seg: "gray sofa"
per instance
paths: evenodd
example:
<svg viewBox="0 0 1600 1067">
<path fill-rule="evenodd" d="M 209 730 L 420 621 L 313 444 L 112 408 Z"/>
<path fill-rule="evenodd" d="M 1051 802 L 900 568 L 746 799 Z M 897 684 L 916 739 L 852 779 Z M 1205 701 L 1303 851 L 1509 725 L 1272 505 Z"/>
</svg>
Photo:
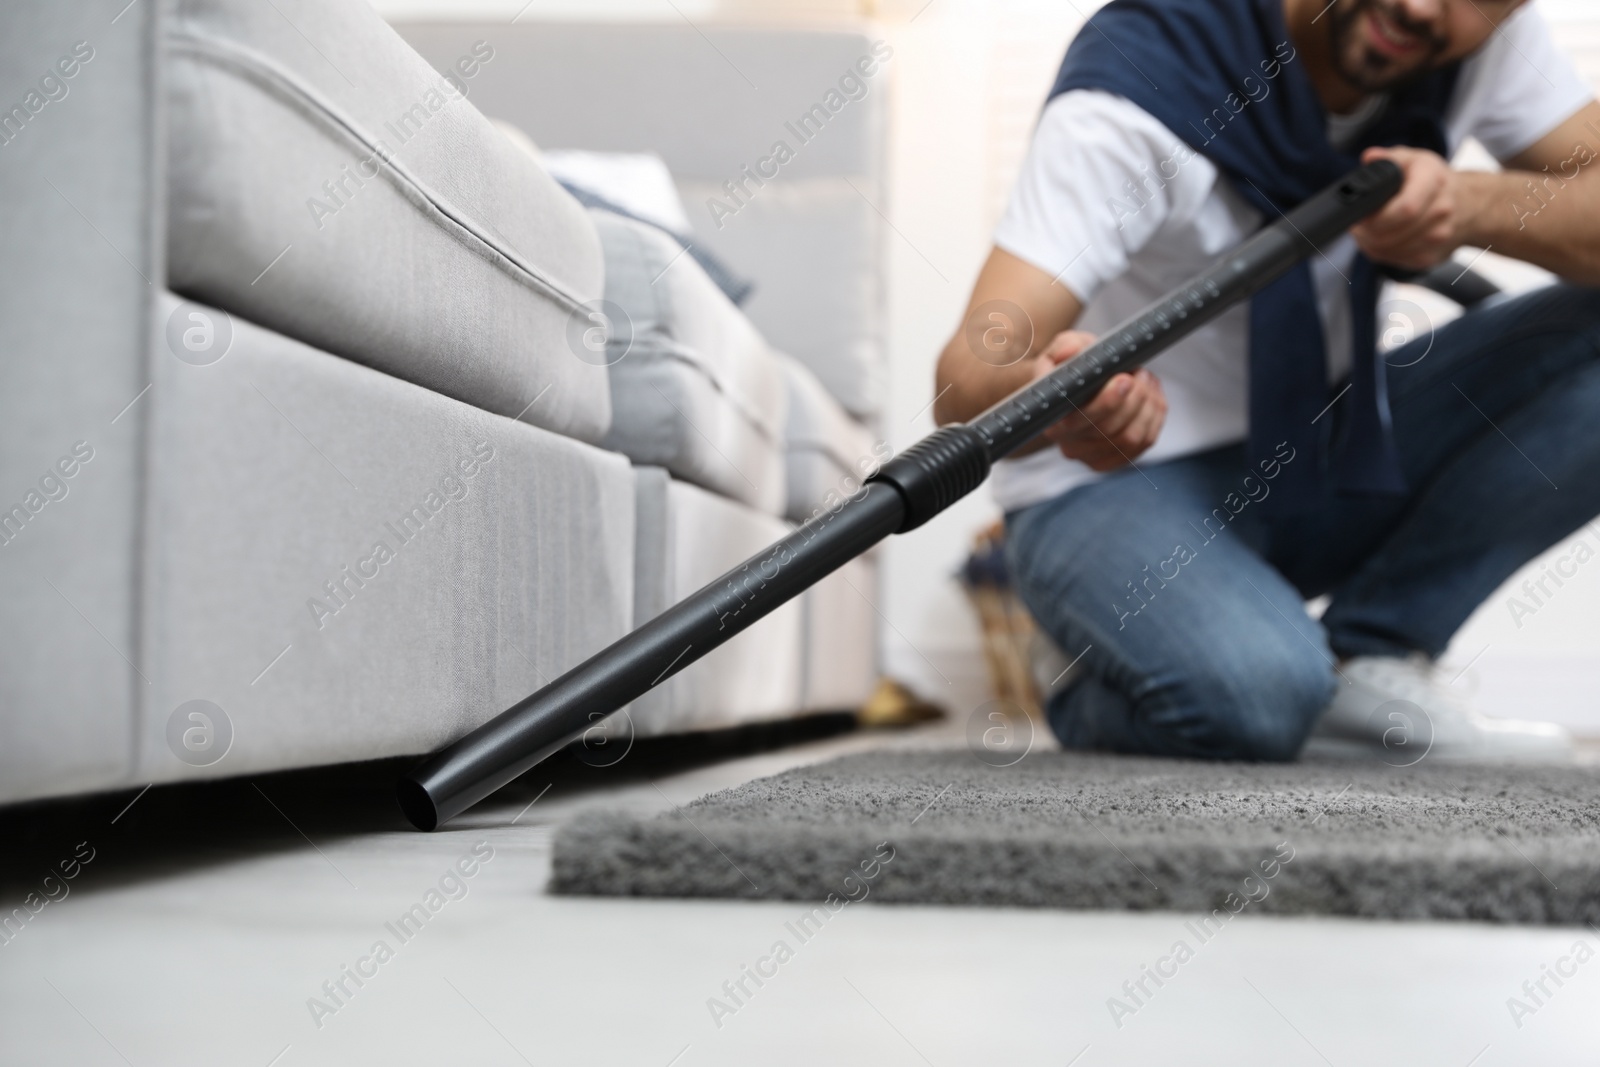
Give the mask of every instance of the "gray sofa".
<svg viewBox="0 0 1600 1067">
<path fill-rule="evenodd" d="M 17 1 L 0 14 L 0 67 L 21 95 L 0 118 L 0 338 L 0 801 L 422 752 L 456 737 L 734 564 L 806 514 L 869 456 L 882 386 L 880 233 L 869 197 L 881 192 L 883 92 L 867 92 L 720 230 L 694 206 L 762 142 L 792 96 L 797 114 L 872 45 L 863 35 L 704 28 L 723 52 L 762 69 L 762 102 L 706 95 L 708 40 L 681 27 L 387 26 L 360 0 L 182 0 L 166 3 Z M 856 705 L 876 679 L 874 562 L 862 560 L 640 701 L 629 713 L 639 734 L 711 728 Z M 658 151 L 675 171 L 701 238 L 759 286 L 745 317 L 711 298 L 692 260 L 669 264 L 669 303 L 620 364 L 592 358 L 574 339 L 597 300 L 616 298 L 626 273 L 608 235 L 648 245 L 656 236 L 585 211 L 483 116 L 511 120 L 545 146 Z"/>
</svg>

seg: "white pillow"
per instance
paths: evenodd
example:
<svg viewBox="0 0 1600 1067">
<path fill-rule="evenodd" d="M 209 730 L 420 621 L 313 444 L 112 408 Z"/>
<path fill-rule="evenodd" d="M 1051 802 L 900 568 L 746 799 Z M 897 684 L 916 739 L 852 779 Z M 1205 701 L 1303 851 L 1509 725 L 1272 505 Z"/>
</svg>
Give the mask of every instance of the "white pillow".
<svg viewBox="0 0 1600 1067">
<path fill-rule="evenodd" d="M 677 234 L 690 234 L 692 228 L 672 177 L 664 161 L 655 154 L 598 152 L 573 149 L 546 149 L 540 154 L 546 171 L 558 181 L 578 187 L 605 199 L 644 220 Z"/>
</svg>

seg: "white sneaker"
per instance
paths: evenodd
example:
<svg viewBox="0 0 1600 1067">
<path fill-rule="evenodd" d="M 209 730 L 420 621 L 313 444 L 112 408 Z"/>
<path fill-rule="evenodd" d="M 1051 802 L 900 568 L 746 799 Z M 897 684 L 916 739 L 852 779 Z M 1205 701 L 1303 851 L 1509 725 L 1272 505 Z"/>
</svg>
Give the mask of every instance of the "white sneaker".
<svg viewBox="0 0 1600 1067">
<path fill-rule="evenodd" d="M 1410 766 L 1424 759 L 1511 762 L 1562 762 L 1571 758 L 1574 749 L 1568 732 L 1557 724 L 1493 718 L 1480 713 L 1438 679 L 1431 661 L 1421 652 L 1405 658 L 1358 656 L 1342 664 L 1339 691 L 1314 728 L 1312 737 L 1361 744 L 1394 766 Z"/>
</svg>

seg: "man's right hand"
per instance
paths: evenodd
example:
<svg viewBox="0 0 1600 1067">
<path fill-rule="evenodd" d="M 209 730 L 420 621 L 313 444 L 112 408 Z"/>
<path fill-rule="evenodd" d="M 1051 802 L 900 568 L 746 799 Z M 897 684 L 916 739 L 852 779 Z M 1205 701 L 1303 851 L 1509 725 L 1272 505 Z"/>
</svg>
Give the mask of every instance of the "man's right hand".
<svg viewBox="0 0 1600 1067">
<path fill-rule="evenodd" d="M 1041 435 L 1056 445 L 1064 456 L 1084 463 L 1097 472 L 1109 472 L 1130 464 L 1155 443 L 1164 424 L 1168 407 L 1158 378 L 1146 368 L 1112 377 L 1090 403 L 1063 418 Z M 1033 380 L 1038 380 L 1094 343 L 1094 335 L 1072 329 L 1059 334 L 1033 358 Z"/>
<path fill-rule="evenodd" d="M 996 247 L 981 271 L 961 324 L 939 358 L 934 414 L 939 424 L 970 420 L 1012 392 L 1045 375 L 1092 344 L 1094 336 L 1070 328 L 1082 312 L 1082 304 L 1066 286 L 1041 269 Z M 1113 377 L 1092 402 L 1066 417 L 1015 452 L 1019 456 L 1054 445 L 1065 455 L 1103 473 L 1130 464 L 1156 442 L 1168 410 L 1158 379 L 1147 370 Z M 1013 345 L 1026 346 L 1013 356 Z"/>
</svg>

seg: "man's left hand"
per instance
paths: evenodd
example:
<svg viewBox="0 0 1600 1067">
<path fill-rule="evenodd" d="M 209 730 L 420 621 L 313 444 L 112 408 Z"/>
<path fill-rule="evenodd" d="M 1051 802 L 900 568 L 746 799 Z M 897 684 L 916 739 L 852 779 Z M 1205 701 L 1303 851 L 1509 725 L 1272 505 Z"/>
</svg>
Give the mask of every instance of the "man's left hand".
<svg viewBox="0 0 1600 1067">
<path fill-rule="evenodd" d="M 1401 190 L 1382 209 L 1352 228 L 1351 233 L 1361 250 L 1373 260 L 1412 270 L 1427 270 L 1445 261 L 1463 242 L 1463 211 L 1459 176 L 1441 156 L 1429 151 L 1403 147 L 1372 147 L 1362 154 L 1363 164 L 1386 158 L 1399 166 L 1405 176 Z"/>
</svg>

